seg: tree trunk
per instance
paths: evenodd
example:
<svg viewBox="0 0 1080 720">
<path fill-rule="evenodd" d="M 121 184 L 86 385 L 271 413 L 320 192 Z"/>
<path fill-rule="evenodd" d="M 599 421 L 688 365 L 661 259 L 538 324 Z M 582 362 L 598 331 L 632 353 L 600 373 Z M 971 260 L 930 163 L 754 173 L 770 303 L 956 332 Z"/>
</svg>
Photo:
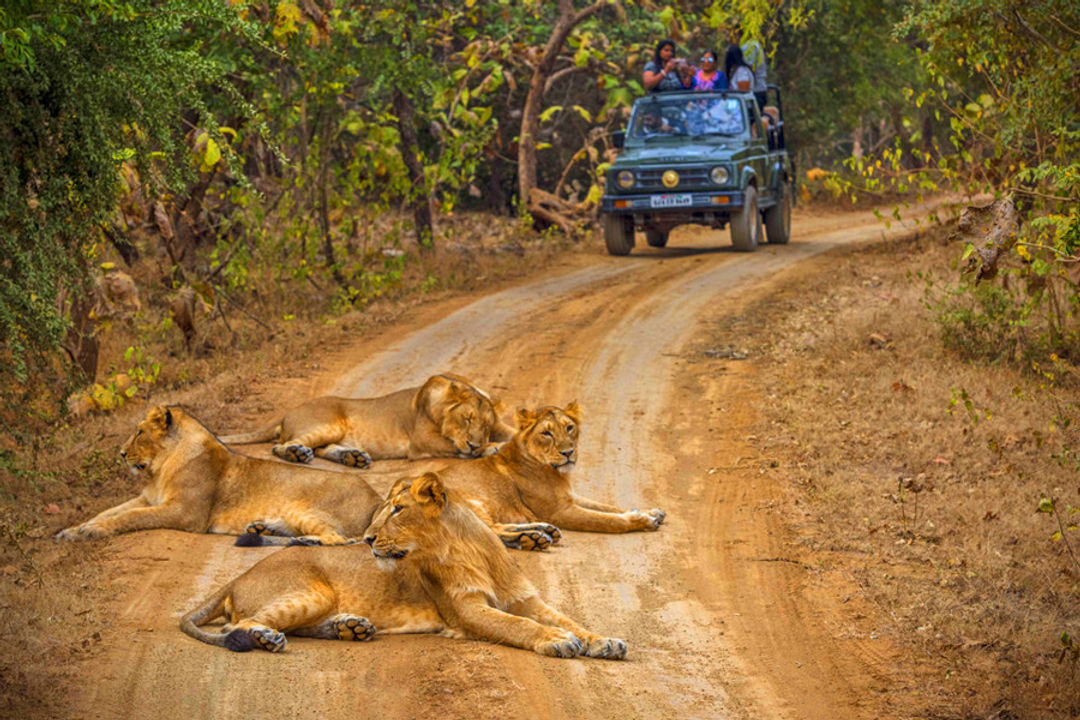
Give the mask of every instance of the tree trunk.
<svg viewBox="0 0 1080 720">
<path fill-rule="evenodd" d="M 396 115 L 399 134 L 399 148 L 406 167 L 411 187 L 409 198 L 412 207 L 418 247 L 422 250 L 433 248 L 433 236 L 431 207 L 423 169 L 419 159 L 419 150 L 415 126 L 415 119 L 412 99 L 400 90 L 395 90 L 393 98 L 394 111 Z"/>
<path fill-rule="evenodd" d="M 519 202 L 525 209 L 531 205 L 531 192 L 537 183 L 536 152 L 536 138 L 544 92 L 548 78 L 552 75 L 558 54 L 573 28 L 609 4 L 608 0 L 600 0 L 575 14 L 572 0 L 559 0 L 559 16 L 541 56 L 534 68 L 522 117 L 518 153 Z"/>
<path fill-rule="evenodd" d="M 323 120 L 320 124 L 321 133 L 319 151 L 319 167 L 317 173 L 317 209 L 320 231 L 322 235 L 325 260 L 335 281 L 344 288 L 348 285 L 340 269 L 337 265 L 329 217 L 328 196 L 327 188 L 329 176 L 331 133 L 331 125 L 328 113 L 323 113 Z"/>
</svg>

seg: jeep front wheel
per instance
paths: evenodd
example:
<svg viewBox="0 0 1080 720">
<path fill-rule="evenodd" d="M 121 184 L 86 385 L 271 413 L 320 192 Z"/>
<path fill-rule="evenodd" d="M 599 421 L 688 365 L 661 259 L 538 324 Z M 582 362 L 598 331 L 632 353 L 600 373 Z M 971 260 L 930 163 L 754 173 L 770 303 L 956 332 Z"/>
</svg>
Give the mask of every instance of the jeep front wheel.
<svg viewBox="0 0 1080 720">
<path fill-rule="evenodd" d="M 787 244 L 790 238 L 792 202 L 791 187 L 781 185 L 781 197 L 778 203 L 764 212 L 764 217 L 767 241 L 771 244 Z"/>
<path fill-rule="evenodd" d="M 610 255 L 623 256 L 629 254 L 634 244 L 634 237 L 632 219 L 628 216 L 613 214 L 604 214 L 602 222 L 604 236 L 607 249 Z"/>
<path fill-rule="evenodd" d="M 754 251 L 758 245 L 761 228 L 761 218 L 758 208 L 755 188 L 751 185 L 745 189 L 743 207 L 731 216 L 730 221 L 731 242 L 736 250 L 745 252 Z"/>
</svg>

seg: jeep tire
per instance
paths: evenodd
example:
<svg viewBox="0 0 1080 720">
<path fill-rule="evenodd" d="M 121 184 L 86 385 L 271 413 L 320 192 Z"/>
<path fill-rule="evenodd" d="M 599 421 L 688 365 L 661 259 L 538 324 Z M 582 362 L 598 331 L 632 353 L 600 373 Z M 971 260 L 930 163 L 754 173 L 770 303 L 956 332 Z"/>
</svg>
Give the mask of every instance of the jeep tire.
<svg viewBox="0 0 1080 720">
<path fill-rule="evenodd" d="M 787 244 L 790 238 L 792 202 L 792 187 L 782 184 L 780 197 L 778 203 L 764 212 L 764 217 L 767 240 L 769 244 Z"/>
<path fill-rule="evenodd" d="M 634 246 L 634 233 L 632 220 L 629 216 L 604 213 L 602 220 L 602 224 L 605 242 L 609 254 L 616 256 L 626 256 Z"/>
<path fill-rule="evenodd" d="M 646 240 L 649 246 L 657 248 L 664 248 L 668 242 L 669 232 L 653 229 L 646 229 Z"/>
<path fill-rule="evenodd" d="M 755 186 L 749 185 L 744 192 L 744 201 L 740 210 L 732 214 L 730 218 L 730 230 L 732 246 L 738 251 L 747 252 L 753 251 L 757 248 L 761 231 L 761 215 L 758 208 Z"/>
</svg>

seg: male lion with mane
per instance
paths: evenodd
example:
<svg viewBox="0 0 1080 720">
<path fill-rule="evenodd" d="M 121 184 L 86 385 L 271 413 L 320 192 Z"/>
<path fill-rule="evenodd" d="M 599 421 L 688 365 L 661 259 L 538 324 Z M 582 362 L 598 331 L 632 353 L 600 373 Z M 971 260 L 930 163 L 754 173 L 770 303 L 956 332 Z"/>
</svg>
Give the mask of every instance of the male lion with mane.
<svg viewBox="0 0 1080 720">
<path fill-rule="evenodd" d="M 563 658 L 578 656 L 617 659 L 625 658 L 626 642 L 593 634 L 548 606 L 518 568 L 498 538 L 453 492 L 447 492 L 437 473 L 427 473 L 420 477 L 399 479 L 377 511 L 363 538 L 372 548 L 287 548 L 260 561 L 182 618 L 180 629 L 198 640 L 240 652 L 259 648 L 277 653 L 286 646 L 285 634 L 340 640 L 368 640 L 378 633 L 438 633 L 445 636 L 484 639 Z M 223 615 L 227 622 L 217 632 L 201 626 Z"/>
<path fill-rule="evenodd" d="M 549 405 L 535 410 L 518 409 L 516 419 L 519 430 L 496 454 L 475 461 L 454 463 L 438 471 L 446 484 L 459 492 L 478 516 L 490 525 L 509 548 L 541 551 L 561 538 L 560 530 L 617 533 L 658 529 L 666 515 L 662 510 L 625 510 L 572 493 L 568 473 L 576 464 L 582 410 L 573 401 L 563 409 Z"/>
<path fill-rule="evenodd" d="M 136 475 L 148 479 L 140 496 L 105 511 L 79 525 L 64 529 L 55 536 L 62 541 L 105 537 L 137 530 L 160 528 L 221 534 L 243 534 L 237 544 L 342 544 L 360 536 L 382 499 L 363 479 L 353 474 L 286 465 L 273 460 L 247 457 L 229 450 L 193 416 L 179 406 L 154 406 L 121 449 L 121 454 Z"/>
<path fill-rule="evenodd" d="M 220 438 L 225 444 L 246 444 L 274 440 L 273 454 L 288 461 L 306 463 L 316 456 L 352 467 L 367 468 L 374 459 L 449 457 L 475 457 L 496 452 L 499 443 L 513 436 L 513 429 L 499 421 L 493 399 L 462 376 L 450 374 L 431 376 L 421 387 L 402 390 L 381 397 L 357 399 L 329 396 L 315 398 L 289 411 L 280 419 L 260 430 Z"/>
</svg>

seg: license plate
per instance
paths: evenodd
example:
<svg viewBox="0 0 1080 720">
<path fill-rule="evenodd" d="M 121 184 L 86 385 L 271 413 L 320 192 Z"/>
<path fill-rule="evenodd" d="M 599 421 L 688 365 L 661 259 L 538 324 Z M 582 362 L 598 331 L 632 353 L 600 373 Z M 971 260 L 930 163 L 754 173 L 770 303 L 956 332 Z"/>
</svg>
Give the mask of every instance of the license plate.
<svg viewBox="0 0 1080 720">
<path fill-rule="evenodd" d="M 655 195 L 651 197 L 651 207 L 655 208 L 668 207 L 680 207 L 692 205 L 693 199 L 692 194 L 669 194 L 665 195 Z"/>
</svg>

